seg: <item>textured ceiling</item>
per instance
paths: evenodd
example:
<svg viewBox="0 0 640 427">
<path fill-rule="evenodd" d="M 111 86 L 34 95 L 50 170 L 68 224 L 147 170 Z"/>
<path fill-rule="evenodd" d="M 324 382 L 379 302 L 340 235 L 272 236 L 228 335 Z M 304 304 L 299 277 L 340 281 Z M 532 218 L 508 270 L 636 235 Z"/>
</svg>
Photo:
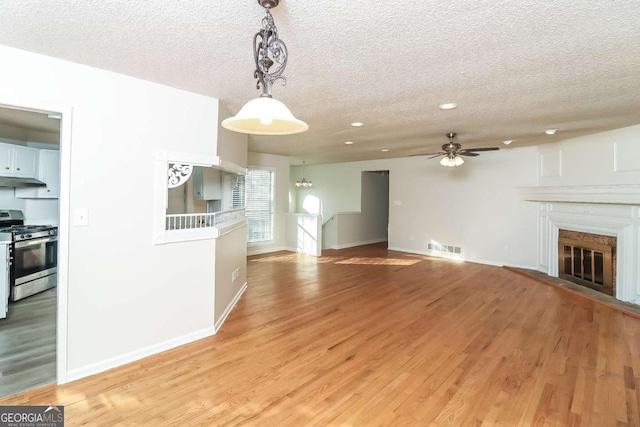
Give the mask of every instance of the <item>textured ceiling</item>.
<svg viewBox="0 0 640 427">
<path fill-rule="evenodd" d="M 457 0 L 439 1 L 397 0 L 388 4 L 361 0 L 335 1 L 283 0 L 273 13 L 280 36 L 289 48 L 290 60 L 285 72 L 287 87 L 274 86 L 274 96 L 287 104 L 297 117 L 309 123 L 311 129 L 304 134 L 282 137 L 250 137 L 250 150 L 292 156 L 299 162 L 318 163 L 396 157 L 437 150 L 446 141 L 445 132 L 458 131 L 460 141 L 466 148 L 500 144 L 503 139 L 515 140 L 510 147 L 543 143 L 640 123 L 640 0 L 502 1 Z M 0 3 L 0 43 L 149 80 L 219 98 L 233 114 L 247 101 L 258 95 L 253 77 L 252 37 L 265 13 L 255 0 L 66 0 L 58 3 L 33 0 L 5 0 Z M 443 112 L 436 107 L 443 102 L 458 102 L 458 109 Z M 555 136 L 545 136 L 543 130 L 551 127 L 560 129 Z M 349 126 L 353 120 L 366 123 L 358 129 Z M 349 146 L 343 144 L 347 139 L 356 143 Z"/>
</svg>

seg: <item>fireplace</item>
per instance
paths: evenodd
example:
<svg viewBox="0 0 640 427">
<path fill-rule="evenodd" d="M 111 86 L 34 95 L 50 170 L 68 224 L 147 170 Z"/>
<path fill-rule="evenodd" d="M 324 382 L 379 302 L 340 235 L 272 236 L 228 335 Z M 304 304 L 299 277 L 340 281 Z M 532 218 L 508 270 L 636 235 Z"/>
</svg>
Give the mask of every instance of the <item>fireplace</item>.
<svg viewBox="0 0 640 427">
<path fill-rule="evenodd" d="M 616 237 L 560 229 L 558 240 L 558 272 L 559 277 L 596 290 L 605 294 L 615 296 L 616 292 L 615 268 L 616 262 Z"/>
<path fill-rule="evenodd" d="M 538 270 L 552 277 L 560 277 L 560 273 L 573 276 L 579 269 L 581 278 L 586 277 L 585 281 L 597 289 L 604 289 L 605 266 L 611 265 L 611 288 L 606 291 L 619 300 L 640 305 L 640 184 L 617 184 L 609 185 L 553 186 L 523 187 L 518 189 L 523 200 L 538 202 Z M 573 261 L 573 270 L 568 266 L 565 272 L 564 260 L 561 256 L 565 249 L 559 242 L 561 229 L 566 237 L 577 241 L 582 238 L 569 237 L 565 234 L 567 230 L 596 235 L 600 239 L 615 239 L 606 241 L 596 240 L 590 241 L 611 247 L 611 263 L 604 261 L 606 251 L 595 248 L 596 252 L 602 253 L 603 263 L 602 280 L 600 280 L 600 270 L 597 271 L 598 284 L 593 282 L 596 272 L 589 263 L 584 267 L 584 255 L 589 260 L 600 262 L 600 254 L 594 255 L 590 252 L 575 252 L 581 255 L 580 262 Z M 589 248 L 582 243 L 569 245 L 570 247 Z"/>
</svg>

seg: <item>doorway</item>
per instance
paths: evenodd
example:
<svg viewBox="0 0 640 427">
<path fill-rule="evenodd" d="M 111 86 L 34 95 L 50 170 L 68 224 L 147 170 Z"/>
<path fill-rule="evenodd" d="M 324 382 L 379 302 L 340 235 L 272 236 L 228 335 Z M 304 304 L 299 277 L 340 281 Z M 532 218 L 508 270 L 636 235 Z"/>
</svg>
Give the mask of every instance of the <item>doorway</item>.
<svg viewBox="0 0 640 427">
<path fill-rule="evenodd" d="M 0 101 L 0 144 L 10 151 L 27 153 L 36 160 L 32 176 L 23 178 L 44 182 L 47 186 L 18 191 L 11 187 L 0 187 L 0 210 L 11 209 L 24 213 L 24 224 L 34 227 L 48 225 L 58 228 L 58 270 L 56 286 L 9 303 L 6 317 L 0 320 L 0 342 L 7 343 L 0 348 L 0 397 L 11 395 L 35 387 L 53 382 L 66 383 L 66 250 L 68 239 L 68 229 L 62 225 L 64 201 L 68 200 L 68 186 L 61 185 L 61 164 L 68 165 L 68 161 L 61 154 L 69 151 L 70 109 L 30 107 Z M 63 134 L 67 139 L 67 144 L 63 143 Z"/>
<path fill-rule="evenodd" d="M 389 183 L 390 175 L 388 170 L 379 170 L 375 171 L 363 171 L 361 175 L 361 210 L 363 217 L 363 222 L 369 230 L 367 233 L 367 240 L 388 241 L 389 207 Z"/>
</svg>

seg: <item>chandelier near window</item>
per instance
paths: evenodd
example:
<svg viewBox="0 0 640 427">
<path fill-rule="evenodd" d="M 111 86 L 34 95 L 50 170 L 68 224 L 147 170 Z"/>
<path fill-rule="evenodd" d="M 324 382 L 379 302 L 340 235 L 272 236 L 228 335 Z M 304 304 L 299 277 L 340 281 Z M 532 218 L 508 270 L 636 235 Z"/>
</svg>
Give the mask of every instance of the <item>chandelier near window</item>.
<svg viewBox="0 0 640 427">
<path fill-rule="evenodd" d="M 304 173 L 306 161 L 303 161 L 303 178 L 296 181 L 295 185 L 298 187 L 308 188 L 313 186 L 312 182 L 304 177 Z"/>
<path fill-rule="evenodd" d="M 272 87 L 274 82 L 281 80 L 283 87 L 286 83 L 286 78 L 282 75 L 287 64 L 288 54 L 286 45 L 278 36 L 278 32 L 270 10 L 279 5 L 279 0 L 257 0 L 260 5 L 265 8 L 266 15 L 262 20 L 262 28 L 254 36 L 254 57 L 256 68 L 253 76 L 258 80 L 256 85 L 257 89 L 263 89 L 260 97 L 248 101 L 240 110 L 237 115 L 226 119 L 222 122 L 222 126 L 232 131 L 249 134 L 262 135 L 284 135 L 300 133 L 308 130 L 308 124 L 294 117 L 285 104 L 272 97 Z"/>
</svg>

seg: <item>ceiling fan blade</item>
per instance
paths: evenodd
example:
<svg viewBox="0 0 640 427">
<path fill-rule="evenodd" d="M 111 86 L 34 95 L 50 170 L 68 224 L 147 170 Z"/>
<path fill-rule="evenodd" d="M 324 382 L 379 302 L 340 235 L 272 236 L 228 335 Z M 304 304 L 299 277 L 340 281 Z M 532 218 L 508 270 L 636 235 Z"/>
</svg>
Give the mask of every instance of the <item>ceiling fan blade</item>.
<svg viewBox="0 0 640 427">
<path fill-rule="evenodd" d="M 462 151 L 461 151 L 456 154 L 463 156 L 479 156 L 480 154 L 478 153 Z"/>
<path fill-rule="evenodd" d="M 448 154 L 445 152 L 439 152 L 437 153 L 431 153 L 415 154 L 409 155 L 412 156 L 434 156 L 429 158 L 437 157 L 438 156 Z"/>
<path fill-rule="evenodd" d="M 463 151 L 469 152 L 482 151 L 493 151 L 501 149 L 498 147 L 483 147 L 481 148 L 472 148 L 464 149 Z"/>
</svg>

